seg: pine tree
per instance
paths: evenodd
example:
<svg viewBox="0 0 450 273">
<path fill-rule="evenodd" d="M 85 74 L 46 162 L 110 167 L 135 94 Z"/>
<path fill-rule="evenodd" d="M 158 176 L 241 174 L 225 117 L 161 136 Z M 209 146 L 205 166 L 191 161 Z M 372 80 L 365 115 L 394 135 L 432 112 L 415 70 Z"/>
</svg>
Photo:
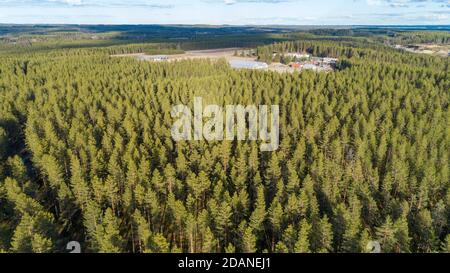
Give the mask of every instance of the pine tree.
<svg viewBox="0 0 450 273">
<path fill-rule="evenodd" d="M 333 235 L 332 226 L 329 221 L 327 216 L 325 215 L 321 220 L 315 219 L 312 224 L 311 237 L 311 248 L 314 252 L 323 253 L 332 252 Z"/>
<path fill-rule="evenodd" d="M 312 230 L 311 224 L 308 223 L 306 219 L 303 219 L 300 223 L 300 228 L 297 241 L 295 245 L 295 252 L 298 253 L 309 253 L 311 252 L 310 248 L 310 244 L 311 228 Z"/>
<path fill-rule="evenodd" d="M 203 237 L 202 252 L 205 253 L 211 253 L 215 252 L 215 249 L 217 245 L 217 242 L 213 234 L 209 228 L 208 227 L 204 233 L 203 232 Z"/>
<path fill-rule="evenodd" d="M 170 252 L 170 248 L 169 244 L 163 234 L 159 233 L 158 233 L 154 235 L 151 251 L 154 253 L 168 253 Z"/>
<path fill-rule="evenodd" d="M 264 223 L 266 215 L 265 201 L 264 190 L 262 187 L 259 187 L 257 191 L 257 197 L 255 209 L 251 215 L 249 224 L 252 229 L 256 231 L 262 231 L 264 227 Z"/>
<path fill-rule="evenodd" d="M 395 251 L 401 253 L 406 253 L 410 252 L 410 242 L 411 238 L 409 236 L 409 231 L 408 222 L 406 218 L 406 215 L 404 215 L 394 222 L 395 236 L 397 241 L 397 245 Z"/>
<path fill-rule="evenodd" d="M 71 161 L 71 187 L 75 197 L 77 201 L 83 207 L 84 207 L 90 198 L 90 190 L 88 185 L 86 182 L 83 171 L 82 171 L 80 162 L 76 156 L 72 156 Z"/>
<path fill-rule="evenodd" d="M 368 248 L 371 246 L 370 244 L 372 241 L 371 235 L 368 229 L 365 229 L 362 231 L 360 243 L 360 248 L 362 253 L 370 253 L 373 249 Z"/>
<path fill-rule="evenodd" d="M 99 226 L 96 233 L 99 246 L 99 251 L 103 253 L 117 253 L 123 251 L 124 242 L 119 232 L 119 223 L 117 218 L 113 215 L 112 211 L 109 207 L 105 212 L 103 217 L 102 226 Z"/>
<path fill-rule="evenodd" d="M 386 253 L 390 253 L 395 252 L 396 246 L 398 243 L 395 233 L 396 231 L 393 223 L 390 217 L 387 217 L 387 218 L 384 224 L 380 227 L 376 229 L 376 235 L 377 239 L 381 246 L 382 252 Z"/>
<path fill-rule="evenodd" d="M 145 252 L 150 249 L 151 245 L 151 237 L 152 233 L 147 222 L 140 212 L 137 209 L 133 215 L 133 218 L 135 230 L 138 242 L 138 246 L 139 250 L 141 253 Z"/>
<path fill-rule="evenodd" d="M 257 237 L 255 235 L 252 228 L 250 227 L 246 227 L 242 235 L 242 246 L 243 244 L 242 252 L 247 253 L 255 253 L 257 249 L 256 246 Z"/>
</svg>

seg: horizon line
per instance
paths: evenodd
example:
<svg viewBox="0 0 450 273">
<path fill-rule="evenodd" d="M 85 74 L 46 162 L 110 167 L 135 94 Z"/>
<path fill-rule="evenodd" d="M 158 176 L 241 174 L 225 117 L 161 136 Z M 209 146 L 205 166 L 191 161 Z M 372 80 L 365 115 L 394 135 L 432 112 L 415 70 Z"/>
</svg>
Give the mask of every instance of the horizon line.
<svg viewBox="0 0 450 273">
<path fill-rule="evenodd" d="M 4 23 L 0 22 L 0 25 L 21 26 L 95 26 L 99 25 L 104 26 L 218 26 L 243 27 L 248 26 L 252 27 L 256 26 L 267 27 L 289 27 L 312 26 L 346 26 L 350 27 L 359 26 L 390 27 L 418 27 L 431 26 L 450 27 L 450 24 L 322 24 L 257 24 L 209 24 L 205 23 L 195 24 L 185 24 L 181 23 L 168 24 L 146 23 L 80 23 Z"/>
</svg>

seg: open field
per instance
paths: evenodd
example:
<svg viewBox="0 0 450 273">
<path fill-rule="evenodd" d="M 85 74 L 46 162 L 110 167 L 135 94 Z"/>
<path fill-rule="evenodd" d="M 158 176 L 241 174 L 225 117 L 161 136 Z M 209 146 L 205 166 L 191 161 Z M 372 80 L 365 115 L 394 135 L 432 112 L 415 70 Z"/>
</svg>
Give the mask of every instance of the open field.
<svg viewBox="0 0 450 273">
<path fill-rule="evenodd" d="M 219 49 L 197 50 L 186 51 L 184 54 L 167 55 L 169 61 L 175 61 L 191 59 L 218 59 L 225 58 L 227 61 L 236 59 L 253 61 L 256 58 L 247 58 L 234 56 L 236 50 L 241 50 L 244 48 L 221 48 Z M 154 55 L 148 55 L 144 53 L 136 53 L 132 54 L 124 54 L 112 55 L 112 57 L 135 57 L 141 60 L 151 60 Z"/>
<path fill-rule="evenodd" d="M 242 48 L 223 48 L 221 49 L 199 50 L 188 51 L 184 54 L 169 56 L 176 60 L 191 59 L 203 59 L 207 58 L 212 59 L 218 59 L 225 58 L 227 61 L 235 59 L 243 59 L 251 61 L 256 59 L 254 58 L 246 58 L 234 56 L 236 50 L 242 50 Z"/>
<path fill-rule="evenodd" d="M 442 44 L 415 44 L 413 45 L 408 45 L 404 46 L 400 45 L 396 45 L 395 48 L 403 50 L 414 53 L 423 54 L 435 55 L 437 56 L 448 57 L 450 53 L 450 45 Z"/>
</svg>

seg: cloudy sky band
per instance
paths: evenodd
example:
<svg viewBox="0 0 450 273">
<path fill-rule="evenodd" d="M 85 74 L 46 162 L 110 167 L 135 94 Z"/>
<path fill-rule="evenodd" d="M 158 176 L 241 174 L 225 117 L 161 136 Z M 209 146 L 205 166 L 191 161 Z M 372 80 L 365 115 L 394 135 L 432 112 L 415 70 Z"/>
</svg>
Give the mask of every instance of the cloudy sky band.
<svg viewBox="0 0 450 273">
<path fill-rule="evenodd" d="M 0 23 L 32 24 L 45 23 L 78 24 L 194 24 L 265 25 L 275 24 L 300 25 L 350 25 L 363 24 L 446 25 L 450 25 L 450 0 L 193 0 L 189 1 L 181 0 L 136 0 L 130 1 L 108 0 L 0 0 Z"/>
</svg>

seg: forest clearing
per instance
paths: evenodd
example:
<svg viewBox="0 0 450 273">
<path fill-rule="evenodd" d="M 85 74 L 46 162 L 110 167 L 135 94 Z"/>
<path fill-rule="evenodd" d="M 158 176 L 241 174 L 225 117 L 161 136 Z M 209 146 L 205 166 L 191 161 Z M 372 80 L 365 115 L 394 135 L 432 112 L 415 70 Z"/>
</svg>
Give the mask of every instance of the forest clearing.
<svg viewBox="0 0 450 273">
<path fill-rule="evenodd" d="M 143 61 L 154 61 L 158 62 L 162 61 L 167 62 L 173 62 L 187 60 L 205 59 L 214 60 L 224 60 L 230 64 L 233 67 L 249 68 L 256 67 L 256 68 L 281 73 L 293 73 L 299 70 L 289 65 L 278 62 L 272 62 L 266 66 L 261 66 L 257 56 L 241 56 L 236 52 L 249 51 L 255 50 L 254 49 L 244 48 L 217 48 L 219 49 L 193 50 L 187 51 L 181 54 L 165 55 L 151 55 L 144 53 L 139 53 L 121 54 L 111 55 L 111 57 L 131 57 Z"/>
</svg>

